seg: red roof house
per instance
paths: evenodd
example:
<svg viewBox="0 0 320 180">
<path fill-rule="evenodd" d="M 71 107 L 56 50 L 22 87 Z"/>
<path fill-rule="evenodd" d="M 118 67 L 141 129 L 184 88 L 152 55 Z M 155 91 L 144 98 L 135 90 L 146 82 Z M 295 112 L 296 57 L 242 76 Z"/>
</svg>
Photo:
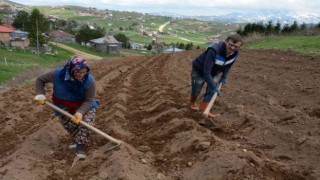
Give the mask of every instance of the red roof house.
<svg viewBox="0 0 320 180">
<path fill-rule="evenodd" d="M 10 33 L 14 31 L 14 28 L 10 26 L 0 25 L 0 32 L 3 32 Z"/>
<path fill-rule="evenodd" d="M 0 25 L 0 41 L 6 45 L 6 46 L 10 44 L 10 33 L 14 32 L 15 30 L 11 27 L 6 26 L 2 25 Z"/>
</svg>

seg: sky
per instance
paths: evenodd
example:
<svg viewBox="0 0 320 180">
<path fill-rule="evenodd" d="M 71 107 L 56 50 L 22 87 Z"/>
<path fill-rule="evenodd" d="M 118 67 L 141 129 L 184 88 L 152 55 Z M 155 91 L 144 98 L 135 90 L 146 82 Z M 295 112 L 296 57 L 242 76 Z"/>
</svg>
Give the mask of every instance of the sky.
<svg viewBox="0 0 320 180">
<path fill-rule="evenodd" d="M 144 13 L 154 13 L 169 12 L 184 15 L 221 15 L 233 12 L 241 12 L 255 10 L 267 10 L 265 9 L 301 12 L 307 12 L 317 14 L 319 14 L 320 4 L 320 0 L 236 0 L 167 0 L 93 0 L 51 0 L 47 1 L 43 0 L 10 0 L 14 2 L 26 5 L 51 5 L 55 6 L 60 5 L 73 5 L 87 7 L 94 7 L 98 9 L 120 10 L 141 12 Z"/>
</svg>

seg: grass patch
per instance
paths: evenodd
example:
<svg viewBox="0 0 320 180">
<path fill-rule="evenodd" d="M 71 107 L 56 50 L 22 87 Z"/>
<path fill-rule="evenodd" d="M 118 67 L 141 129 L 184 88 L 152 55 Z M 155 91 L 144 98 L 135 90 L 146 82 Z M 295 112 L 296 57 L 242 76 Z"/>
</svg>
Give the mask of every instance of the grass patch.
<svg viewBox="0 0 320 180">
<path fill-rule="evenodd" d="M 151 43 L 152 43 L 153 39 L 152 37 L 147 37 L 136 34 L 131 35 L 128 36 L 130 39 L 131 40 L 135 43 L 143 44 L 147 45 Z M 126 34 L 125 32 L 124 34 Z"/>
<path fill-rule="evenodd" d="M 52 68 L 57 64 L 61 62 L 65 62 L 68 59 L 74 54 L 70 52 L 65 50 L 58 47 L 56 47 L 52 46 L 52 51 L 58 53 L 55 55 L 39 55 L 33 54 L 29 52 L 24 52 L 20 50 L 15 50 L 9 51 L 5 49 L 0 49 L 0 83 L 3 83 L 9 80 L 10 80 L 16 75 L 21 72 L 29 70 L 35 70 L 43 68 Z"/>
<path fill-rule="evenodd" d="M 83 45 L 69 43 L 59 42 L 60 43 L 68 46 L 78 50 L 86 53 L 91 54 L 102 57 L 121 57 L 121 55 L 117 54 L 110 54 L 94 51 L 96 50 L 91 49 L 91 47 L 89 46 L 81 46 Z M 53 45 L 56 43 L 52 42 Z"/>
<path fill-rule="evenodd" d="M 285 51 L 292 51 L 300 53 L 304 55 L 320 55 L 320 50 L 319 52 L 320 46 L 320 36 L 283 36 L 279 37 L 273 37 L 257 41 L 257 42 L 245 44 L 244 48 L 245 47 L 251 49 L 277 49 Z"/>
<path fill-rule="evenodd" d="M 145 55 L 152 54 L 152 51 L 150 50 L 139 50 L 127 49 L 123 52 L 127 52 L 137 54 Z"/>
</svg>

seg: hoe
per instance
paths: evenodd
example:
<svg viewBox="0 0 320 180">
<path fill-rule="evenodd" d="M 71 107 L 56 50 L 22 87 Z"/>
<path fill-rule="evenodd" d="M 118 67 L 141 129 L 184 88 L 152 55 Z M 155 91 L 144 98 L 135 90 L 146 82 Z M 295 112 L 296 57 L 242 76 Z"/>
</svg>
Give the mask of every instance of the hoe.
<svg viewBox="0 0 320 180">
<path fill-rule="evenodd" d="M 80 121 L 80 124 L 97 133 L 114 143 L 115 143 L 115 146 L 109 148 L 104 152 L 107 152 L 111 150 L 116 148 L 121 145 L 122 142 L 108 135 L 96 128 L 82 121 Z M 74 116 L 60 108 L 56 106 L 51 103 L 46 101 L 45 103 L 52 108 L 68 117 L 73 119 L 74 117 Z"/>
<path fill-rule="evenodd" d="M 214 126 L 214 124 L 210 118 L 208 118 L 208 115 L 217 97 L 217 92 L 215 93 L 214 94 L 211 100 L 203 113 L 203 114 L 205 117 L 205 119 L 203 123 L 204 126 L 210 127 Z M 219 83 L 219 88 L 218 86 L 219 90 L 220 90 L 222 86 L 222 83 Z"/>
</svg>

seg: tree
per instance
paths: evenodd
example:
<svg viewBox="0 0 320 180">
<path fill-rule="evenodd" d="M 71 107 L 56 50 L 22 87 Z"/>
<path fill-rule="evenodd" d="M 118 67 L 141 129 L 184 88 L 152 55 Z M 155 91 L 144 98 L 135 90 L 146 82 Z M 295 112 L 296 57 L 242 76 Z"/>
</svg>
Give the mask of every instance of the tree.
<svg viewBox="0 0 320 180">
<path fill-rule="evenodd" d="M 289 24 L 285 24 L 282 30 L 281 29 L 282 34 L 287 34 L 291 32 L 291 28 Z"/>
<path fill-rule="evenodd" d="M 183 43 L 177 43 L 179 44 L 175 47 L 177 47 L 181 49 L 185 49 L 185 44 Z"/>
<path fill-rule="evenodd" d="M 251 23 L 249 23 L 244 26 L 243 35 L 247 36 L 247 35 L 251 33 Z"/>
<path fill-rule="evenodd" d="M 236 31 L 236 33 L 242 36 L 245 36 L 244 32 L 240 26 Z"/>
<path fill-rule="evenodd" d="M 29 22 L 29 13 L 25 11 L 19 11 L 16 16 L 12 25 L 14 27 L 18 29 L 20 29 L 24 31 L 25 31 L 26 27 L 29 23 L 28 20 Z"/>
<path fill-rule="evenodd" d="M 192 50 L 194 46 L 192 42 L 191 43 L 187 43 L 186 48 L 185 46 L 185 50 Z"/>
<path fill-rule="evenodd" d="M 265 27 L 262 22 L 260 22 L 256 24 L 255 27 L 255 32 L 258 32 L 260 34 L 264 34 L 266 31 Z"/>
<path fill-rule="evenodd" d="M 62 28 L 67 25 L 67 20 L 63 19 L 57 19 L 56 22 L 56 26 L 60 28 Z"/>
<path fill-rule="evenodd" d="M 91 28 L 87 25 L 83 26 L 82 26 L 80 30 L 76 34 L 75 39 L 76 37 L 76 42 L 80 44 L 83 42 L 83 43 L 87 44 L 90 40 L 99 38 L 104 37 L 105 33 L 106 32 L 104 28 L 90 29 Z"/>
<path fill-rule="evenodd" d="M 125 48 L 130 48 L 130 39 L 128 37 L 121 33 L 117 33 L 119 34 L 114 35 L 114 37 L 117 41 L 122 42 L 122 47 Z"/>
<path fill-rule="evenodd" d="M 299 28 L 297 21 L 293 21 L 295 22 L 290 26 L 291 32 L 297 31 Z"/>
<path fill-rule="evenodd" d="M 303 30 L 307 29 L 307 25 L 304 21 L 303 24 L 300 25 L 299 30 Z"/>
<path fill-rule="evenodd" d="M 152 43 L 148 44 L 147 49 L 148 50 L 152 50 L 152 45 L 150 44 Z"/>
<path fill-rule="evenodd" d="M 35 9 L 33 9 L 28 19 L 29 21 L 28 25 L 27 25 L 26 29 L 29 33 L 29 37 L 31 42 L 31 44 L 36 45 L 37 37 L 37 32 L 38 30 L 38 35 L 39 43 L 42 44 L 46 41 L 45 40 L 43 36 L 41 34 L 45 32 L 49 29 L 49 23 L 45 16 L 42 14 L 40 12 L 36 7 Z M 38 24 L 38 28 L 37 26 Z"/>
<path fill-rule="evenodd" d="M 278 35 L 281 31 L 281 23 L 279 21 L 275 24 L 277 25 L 274 27 L 274 34 Z"/>
<path fill-rule="evenodd" d="M 274 33 L 274 29 L 271 19 L 266 26 L 265 29 L 265 34 L 268 35 L 273 34 Z"/>
</svg>

